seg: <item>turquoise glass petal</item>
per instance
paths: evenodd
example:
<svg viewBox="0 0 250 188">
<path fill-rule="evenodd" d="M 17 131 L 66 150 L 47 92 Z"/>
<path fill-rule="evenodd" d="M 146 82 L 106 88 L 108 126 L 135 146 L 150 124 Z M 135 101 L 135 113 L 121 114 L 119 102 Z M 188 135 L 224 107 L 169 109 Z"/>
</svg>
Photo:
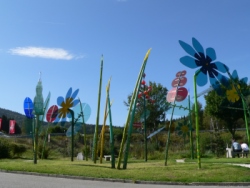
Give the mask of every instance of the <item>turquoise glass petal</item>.
<svg viewBox="0 0 250 188">
<path fill-rule="evenodd" d="M 69 88 L 69 89 L 66 95 L 65 99 L 69 98 L 70 97 L 71 97 L 72 92 L 72 88 Z"/>
<path fill-rule="evenodd" d="M 90 106 L 86 103 L 82 103 L 82 107 L 84 115 L 84 121 L 86 122 L 89 118 L 91 114 L 91 110 Z"/>
<path fill-rule="evenodd" d="M 226 73 L 229 69 L 226 65 L 220 62 L 214 62 L 214 63 L 216 66 L 218 71 L 224 73 Z"/>
<path fill-rule="evenodd" d="M 217 94 L 222 96 L 224 92 L 223 91 L 221 87 L 220 83 L 218 83 L 218 79 L 217 81 L 216 77 L 211 77 L 209 78 L 210 80 L 211 85 L 216 92 Z"/>
<path fill-rule="evenodd" d="M 207 48 L 206 51 L 206 55 L 210 57 L 212 61 L 216 60 L 216 53 L 214 49 L 212 48 Z"/>
<path fill-rule="evenodd" d="M 62 106 L 60 105 L 64 102 L 64 98 L 61 96 L 60 95 L 57 99 L 57 105 L 60 106 Z"/>
<path fill-rule="evenodd" d="M 46 114 L 49 106 L 50 98 L 51 94 L 50 91 L 44 103 L 44 114 Z M 45 121 L 46 115 L 43 116 L 41 116 L 39 117 L 44 118 Z M 43 121 L 42 119 L 40 120 Z"/>
<path fill-rule="evenodd" d="M 71 97 L 73 99 L 75 99 L 79 91 L 79 89 L 78 89 L 75 91 L 74 92 Z"/>
<path fill-rule="evenodd" d="M 224 87 L 228 87 L 229 85 L 229 78 L 226 77 L 218 72 L 216 73 L 218 73 L 217 76 L 216 76 L 213 78 L 210 77 L 210 82 L 212 86 L 214 89 L 218 89 L 218 84 L 222 84 Z"/>
<path fill-rule="evenodd" d="M 214 89 L 215 91 L 219 86 L 220 88 L 220 84 L 219 81 L 215 78 L 217 77 L 212 77 L 214 78 L 210 77 L 210 79 L 209 77 L 210 83 Z"/>
<path fill-rule="evenodd" d="M 196 52 L 193 48 L 193 47 L 186 43 L 180 40 L 179 41 L 179 42 L 182 47 L 186 52 L 192 56 L 193 56 L 197 53 Z"/>
<path fill-rule="evenodd" d="M 198 67 L 196 63 L 195 64 L 195 59 L 189 56 L 183 56 L 185 57 L 180 58 L 180 62 L 184 65 L 190 68 L 197 68 Z"/>
<path fill-rule="evenodd" d="M 87 122 L 91 114 L 91 110 L 90 106 L 86 103 L 82 103 L 82 107 L 84 119 L 84 122 Z M 79 102 L 73 109 L 76 117 L 79 117 L 77 116 L 81 115 L 81 107 Z M 78 122 L 82 123 L 83 121 L 82 117 L 81 117 L 77 119 L 77 123 Z"/>
<path fill-rule="evenodd" d="M 204 54 L 204 50 L 202 46 L 198 41 L 197 39 L 193 38 L 192 39 L 193 46 L 197 52 L 200 52 Z"/>
<path fill-rule="evenodd" d="M 196 82 L 198 86 L 203 86 L 207 84 L 208 80 L 207 78 L 208 76 L 202 72 L 199 72 L 196 78 Z"/>
<path fill-rule="evenodd" d="M 188 106 L 189 108 L 189 102 L 187 98 L 186 99 L 180 102 L 175 101 L 177 102 L 175 102 L 176 106 L 174 109 L 174 115 L 179 116 L 187 116 L 189 113 Z M 168 114 L 172 114 L 173 107 L 171 105 L 170 108 L 165 112 Z M 182 108 L 179 107 L 181 106 Z M 173 104 L 172 102 L 171 104 Z"/>
</svg>

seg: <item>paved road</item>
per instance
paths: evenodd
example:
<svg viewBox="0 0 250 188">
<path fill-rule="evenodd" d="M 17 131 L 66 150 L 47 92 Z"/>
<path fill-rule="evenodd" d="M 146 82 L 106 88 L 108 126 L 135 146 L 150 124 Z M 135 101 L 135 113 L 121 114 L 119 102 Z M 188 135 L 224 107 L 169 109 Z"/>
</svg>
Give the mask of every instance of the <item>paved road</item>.
<svg viewBox="0 0 250 188">
<path fill-rule="evenodd" d="M 153 188 L 179 188 L 194 187 L 194 185 L 168 185 L 142 184 L 128 183 L 101 181 L 84 180 L 76 179 L 64 178 L 56 177 L 52 177 L 33 175 L 10 173 L 0 172 L 0 187 L 3 188 L 101 188 Z M 218 186 L 214 185 L 210 185 L 206 186 L 202 185 L 203 186 L 199 186 L 199 188 L 228 188 L 228 185 Z M 238 185 L 234 185 L 236 186 L 229 186 L 232 187 L 238 187 Z M 250 187 L 250 186 L 246 186 L 246 187 Z"/>
</svg>

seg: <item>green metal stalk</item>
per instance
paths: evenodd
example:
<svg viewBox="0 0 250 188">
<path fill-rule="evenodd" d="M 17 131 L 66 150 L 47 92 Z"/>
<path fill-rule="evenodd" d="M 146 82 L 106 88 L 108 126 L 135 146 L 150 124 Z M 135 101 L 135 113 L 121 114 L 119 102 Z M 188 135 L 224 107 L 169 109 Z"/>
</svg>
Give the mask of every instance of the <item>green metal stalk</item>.
<svg viewBox="0 0 250 188">
<path fill-rule="evenodd" d="M 133 123 L 136 108 L 137 98 L 138 100 L 138 95 L 142 78 L 145 69 L 149 54 L 150 54 L 151 49 L 149 49 L 144 59 L 143 63 L 136 86 L 135 91 L 133 94 L 132 101 L 131 99 L 132 109 L 132 113 L 131 117 L 129 116 L 127 117 L 130 117 L 129 122 L 129 127 L 127 139 L 125 151 L 124 156 L 123 169 L 125 169 L 127 168 L 127 164 L 128 156 L 130 145 L 130 138 L 132 133 Z M 131 112 L 130 110 L 129 113 Z"/>
<path fill-rule="evenodd" d="M 129 107 L 128 114 L 125 126 L 124 128 L 122 140 L 119 152 L 118 158 L 117 169 L 120 169 L 121 160 L 125 143 L 126 139 L 131 136 L 129 135 L 126 134 L 131 134 L 132 130 L 131 131 L 130 129 L 128 133 L 129 120 L 131 119 L 131 111 L 133 111 L 134 103 L 136 102 L 134 102 L 137 97 L 139 88 L 138 88 L 140 85 L 142 77 L 144 73 L 145 68 L 148 57 L 150 53 L 151 49 L 149 49 L 148 52 L 147 52 L 140 70 L 140 73 L 139 73 L 135 88 L 134 89 L 131 99 L 131 102 Z M 124 162 L 124 163 L 126 165 L 122 166 L 126 168 L 127 158 Z M 132 127 L 130 128 L 132 129 Z M 126 151 L 125 152 L 126 154 Z"/>
<path fill-rule="evenodd" d="M 37 115 L 36 118 L 35 134 L 34 145 L 34 164 L 37 164 L 37 160 L 38 150 L 38 134 L 39 120 L 39 115 Z"/>
<path fill-rule="evenodd" d="M 176 98 L 177 94 L 178 96 L 178 89 L 180 82 L 181 74 L 180 72 L 179 79 L 176 89 L 176 93 L 175 97 L 172 111 L 170 121 L 168 132 L 168 136 L 166 145 L 165 158 L 165 166 L 167 166 L 168 152 L 169 149 L 170 135 L 171 128 L 173 115 L 174 114 L 174 110 L 176 105 L 175 106 Z"/>
<path fill-rule="evenodd" d="M 194 75 L 194 90 L 195 106 L 195 112 L 196 128 L 196 138 L 197 152 L 198 168 L 199 169 L 201 168 L 201 164 L 200 149 L 200 145 L 199 130 L 199 123 L 198 108 L 197 94 L 197 90 L 196 77 L 200 71 L 199 69 Z"/>
<path fill-rule="evenodd" d="M 248 146 L 250 146 L 250 142 L 249 131 L 248 122 L 246 110 L 246 104 L 243 98 L 242 97 L 242 102 L 244 111 L 244 115 L 246 128 L 246 132 L 248 140 Z"/>
<path fill-rule="evenodd" d="M 96 163 L 97 153 L 97 149 L 98 133 L 99 119 L 100 107 L 101 91 L 102 83 L 102 79 L 103 63 L 103 55 L 101 61 L 100 76 L 99 87 L 98 98 L 98 102 L 97 113 L 96 120 L 95 131 L 94 136 L 93 151 L 92 156 L 94 163 Z"/>
<path fill-rule="evenodd" d="M 71 128 L 71 161 L 73 161 L 74 157 L 74 111 L 70 109 L 67 110 L 71 113 L 72 122 L 71 125 L 72 123 Z"/>
<path fill-rule="evenodd" d="M 110 143 L 111 159 L 111 168 L 115 168 L 115 163 L 114 148 L 114 140 L 113 129 L 112 120 L 111 109 L 110 100 L 109 93 L 109 89 L 107 92 L 108 100 L 109 116 L 110 124 L 109 129 L 110 127 Z"/>
<path fill-rule="evenodd" d="M 143 103 L 143 107 L 144 111 L 143 109 L 144 115 L 144 148 L 145 162 L 147 162 L 147 137 L 146 132 L 147 134 L 146 127 L 146 97 L 144 94 Z M 145 84 L 144 86 L 144 92 L 145 90 Z"/>
<path fill-rule="evenodd" d="M 189 119 L 190 133 L 190 140 L 191 154 L 191 159 L 194 159 L 194 155 L 193 140 L 192 127 L 191 112 L 190 97 L 190 95 L 188 95 L 189 107 Z"/>
</svg>

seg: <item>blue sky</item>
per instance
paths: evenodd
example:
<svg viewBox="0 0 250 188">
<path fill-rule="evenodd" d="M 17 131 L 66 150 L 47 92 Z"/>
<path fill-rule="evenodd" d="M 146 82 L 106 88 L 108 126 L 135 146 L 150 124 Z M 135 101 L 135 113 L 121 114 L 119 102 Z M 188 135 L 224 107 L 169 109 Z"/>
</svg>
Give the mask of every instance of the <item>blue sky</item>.
<svg viewBox="0 0 250 188">
<path fill-rule="evenodd" d="M 102 54 L 104 59 L 101 106 L 99 123 L 102 125 L 106 94 L 105 88 L 111 76 L 110 97 L 113 101 L 112 110 L 112 120 L 114 126 L 123 126 L 127 116 L 127 110 L 123 102 L 133 90 L 144 57 L 148 49 L 152 48 L 146 69 L 146 82 L 150 81 L 159 83 L 171 90 L 171 83 L 178 71 L 187 70 L 187 82 L 186 87 L 191 90 L 189 95 L 193 96 L 193 79 L 194 69 L 190 69 L 181 64 L 179 59 L 186 54 L 177 41 L 181 40 L 190 44 L 194 36 L 205 48 L 212 47 L 216 50 L 217 60 L 227 65 L 231 72 L 236 69 L 240 78 L 249 76 L 250 70 L 249 62 L 250 52 L 250 0 L 212 0 L 208 1 L 202 0 L 187 1 L 183 0 L 59 0 L 11 0 L 5 1 L 1 0 L 0 5 L 0 56 L 1 72 L 0 76 L 1 88 L 0 107 L 24 114 L 23 105 L 24 98 L 29 97 L 33 100 L 35 96 L 35 90 L 39 77 L 39 72 L 42 72 L 43 94 L 44 100 L 50 91 L 51 93 L 50 106 L 56 104 L 57 97 L 64 96 L 70 87 L 80 90 L 78 96 L 82 102 L 88 103 L 91 108 L 91 115 L 87 123 L 95 124 L 97 112 L 97 103 L 100 74 L 100 62 Z M 208 88 L 209 84 L 197 90 L 200 92 Z M 199 98 L 204 105 L 204 99 Z"/>
</svg>

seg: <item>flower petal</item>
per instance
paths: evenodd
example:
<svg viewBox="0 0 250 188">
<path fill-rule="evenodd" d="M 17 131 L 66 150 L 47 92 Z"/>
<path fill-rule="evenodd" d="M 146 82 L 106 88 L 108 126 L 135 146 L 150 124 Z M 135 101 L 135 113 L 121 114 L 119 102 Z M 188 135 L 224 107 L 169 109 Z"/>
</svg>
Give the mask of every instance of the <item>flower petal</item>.
<svg viewBox="0 0 250 188">
<path fill-rule="evenodd" d="M 73 103 L 72 107 L 76 106 L 80 101 L 79 99 L 75 99 L 73 102 Z"/>
<path fill-rule="evenodd" d="M 214 49 L 212 48 L 207 48 L 206 51 L 206 55 L 210 57 L 212 61 L 216 60 L 216 54 Z"/>
<path fill-rule="evenodd" d="M 62 106 L 60 105 L 64 102 L 64 98 L 61 96 L 60 95 L 57 99 L 57 105 Z"/>
<path fill-rule="evenodd" d="M 196 52 L 193 48 L 193 47 L 186 43 L 180 40 L 179 41 L 179 42 L 183 49 L 189 54 L 194 57 L 194 56 L 196 53 Z"/>
<path fill-rule="evenodd" d="M 246 84 L 247 84 L 248 78 L 249 77 L 245 77 L 240 80 L 240 81 Z"/>
<path fill-rule="evenodd" d="M 198 67 L 195 61 L 195 59 L 189 56 L 185 56 L 181 58 L 180 57 L 180 62 L 184 65 L 190 68 L 197 68 Z"/>
<path fill-rule="evenodd" d="M 71 97 L 73 99 L 75 99 L 79 91 L 79 89 L 78 89 L 75 91 L 74 92 Z"/>
<path fill-rule="evenodd" d="M 223 73 L 227 73 L 225 72 L 229 71 L 229 68 L 224 64 L 220 62 L 214 62 L 214 63 L 216 66 L 218 71 Z"/>
<path fill-rule="evenodd" d="M 224 87 L 228 88 L 230 84 L 229 83 L 229 79 L 218 72 L 217 71 L 217 76 L 214 75 L 214 77 L 210 77 L 210 83 L 214 89 L 217 93 L 219 95 L 223 95 L 224 92 L 223 91 L 221 85 Z"/>
<path fill-rule="evenodd" d="M 72 88 L 69 88 L 69 89 L 65 97 L 66 100 L 68 98 L 71 97 L 72 92 Z"/>
<path fill-rule="evenodd" d="M 194 49 L 198 52 L 200 52 L 204 54 L 204 50 L 202 46 L 198 41 L 197 39 L 193 38 L 192 37 L 192 41 Z"/>
<path fill-rule="evenodd" d="M 233 78 L 238 80 L 239 78 L 237 72 L 237 70 L 234 70 L 232 74 L 232 76 Z"/>
<path fill-rule="evenodd" d="M 196 78 L 197 85 L 199 86 L 203 86 L 207 84 L 208 79 L 207 78 L 208 76 L 202 72 L 199 72 Z"/>
</svg>

